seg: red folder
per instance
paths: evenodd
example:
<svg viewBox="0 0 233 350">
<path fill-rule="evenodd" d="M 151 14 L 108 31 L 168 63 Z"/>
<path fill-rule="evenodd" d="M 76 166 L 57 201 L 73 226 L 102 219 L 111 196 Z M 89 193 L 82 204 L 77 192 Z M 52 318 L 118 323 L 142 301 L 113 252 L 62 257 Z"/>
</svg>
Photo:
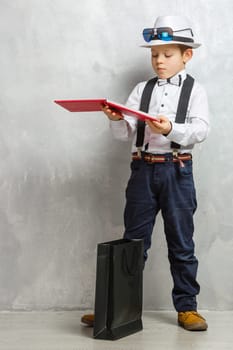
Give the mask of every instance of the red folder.
<svg viewBox="0 0 233 350">
<path fill-rule="evenodd" d="M 158 119 L 157 118 L 150 115 L 141 111 L 129 108 L 121 104 L 111 101 L 108 100 L 104 98 L 100 98 L 98 99 L 88 99 L 66 100 L 55 100 L 54 102 L 71 112 L 86 112 L 101 111 L 104 105 L 108 105 L 111 109 L 116 110 L 116 111 L 126 115 L 135 117 L 139 119 L 144 120 L 148 119 L 151 120 L 158 121 Z"/>
</svg>

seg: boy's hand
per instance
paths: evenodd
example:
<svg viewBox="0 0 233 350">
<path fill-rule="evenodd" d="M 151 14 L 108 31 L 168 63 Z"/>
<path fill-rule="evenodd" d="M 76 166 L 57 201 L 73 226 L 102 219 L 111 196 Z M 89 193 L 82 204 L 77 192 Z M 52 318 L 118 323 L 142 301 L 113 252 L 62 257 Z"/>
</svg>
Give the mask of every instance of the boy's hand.
<svg viewBox="0 0 233 350">
<path fill-rule="evenodd" d="M 171 131 L 172 127 L 172 125 L 167 117 L 163 116 L 158 116 L 158 121 L 156 121 L 146 120 L 146 122 L 154 133 L 166 135 Z"/>
<path fill-rule="evenodd" d="M 120 113 L 114 110 L 113 110 L 106 105 L 105 104 L 102 108 L 102 110 L 107 116 L 110 120 L 114 121 L 118 121 L 123 119 L 123 115 Z"/>
</svg>

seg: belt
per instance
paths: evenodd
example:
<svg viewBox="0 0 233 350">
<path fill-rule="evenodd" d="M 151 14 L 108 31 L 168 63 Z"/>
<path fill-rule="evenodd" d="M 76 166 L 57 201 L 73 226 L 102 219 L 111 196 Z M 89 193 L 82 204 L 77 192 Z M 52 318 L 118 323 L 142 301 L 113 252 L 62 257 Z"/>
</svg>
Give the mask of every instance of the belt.
<svg viewBox="0 0 233 350">
<path fill-rule="evenodd" d="M 192 155 L 189 153 L 179 153 L 175 154 L 171 153 L 163 154 L 155 154 L 143 152 L 142 151 L 141 155 L 136 152 L 135 152 L 133 153 L 132 154 L 132 159 L 135 160 L 143 160 L 148 163 L 164 163 L 169 161 L 182 163 L 180 162 L 185 161 L 187 161 L 192 159 Z"/>
</svg>

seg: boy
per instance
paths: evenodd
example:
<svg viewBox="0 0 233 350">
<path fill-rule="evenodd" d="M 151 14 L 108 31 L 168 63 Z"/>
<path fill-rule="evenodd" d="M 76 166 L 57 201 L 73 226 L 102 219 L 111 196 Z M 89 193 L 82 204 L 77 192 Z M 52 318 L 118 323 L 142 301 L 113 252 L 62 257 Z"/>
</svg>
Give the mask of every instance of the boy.
<svg viewBox="0 0 233 350">
<path fill-rule="evenodd" d="M 200 46 L 194 39 L 192 30 L 186 18 L 179 16 L 163 16 L 158 17 L 153 28 L 144 29 L 143 34 L 145 42 L 143 46 L 151 49 L 152 61 L 152 66 L 157 76 L 157 80 L 152 91 L 148 113 L 156 117 L 158 121 L 146 120 L 146 125 L 139 130 L 139 124 L 136 118 L 124 116 L 106 106 L 102 109 L 110 120 L 110 125 L 115 138 L 123 140 L 133 138 L 132 151 L 131 175 L 126 190 L 126 203 L 124 215 L 125 230 L 124 238 L 134 239 L 143 238 L 145 250 L 144 256 L 146 262 L 147 252 L 151 244 L 151 237 L 157 213 L 161 210 L 168 249 L 168 255 L 174 286 L 172 292 L 173 303 L 178 315 L 178 324 L 187 330 L 196 331 L 206 330 L 208 326 L 204 318 L 197 311 L 196 296 L 199 292 L 200 288 L 196 280 L 198 262 L 194 254 L 193 230 L 194 232 L 193 215 L 196 209 L 196 198 L 192 172 L 192 150 L 195 144 L 203 141 L 207 136 L 209 128 L 207 96 L 201 85 L 194 80 L 183 122 L 176 120 L 177 110 L 183 85 L 187 77 L 185 65 L 192 57 L 194 49 Z M 127 100 L 127 106 L 139 110 L 142 94 L 147 82 L 141 82 L 134 89 Z M 85 323 L 92 325 L 94 315 L 86 315 L 81 319 Z"/>
</svg>

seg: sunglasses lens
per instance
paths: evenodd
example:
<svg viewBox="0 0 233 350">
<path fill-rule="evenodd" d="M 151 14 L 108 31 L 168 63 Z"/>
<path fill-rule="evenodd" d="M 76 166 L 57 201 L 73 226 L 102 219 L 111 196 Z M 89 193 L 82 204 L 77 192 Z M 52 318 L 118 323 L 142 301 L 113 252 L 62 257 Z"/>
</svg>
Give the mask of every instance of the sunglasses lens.
<svg viewBox="0 0 233 350">
<path fill-rule="evenodd" d="M 166 31 L 162 31 L 164 32 L 158 33 L 158 37 L 160 40 L 167 41 L 171 41 L 173 37 L 171 34 Z"/>
<path fill-rule="evenodd" d="M 143 30 L 143 37 L 146 42 L 150 42 L 152 39 L 154 35 L 154 33 L 153 29 L 149 28 L 147 28 Z"/>
<path fill-rule="evenodd" d="M 149 42 L 157 37 L 159 39 L 165 41 L 171 41 L 173 38 L 173 32 L 171 28 L 163 27 L 165 28 L 158 28 L 156 31 L 157 31 L 157 35 L 155 35 L 155 30 L 154 28 L 145 28 L 143 31 L 143 37 L 146 42 Z"/>
</svg>

